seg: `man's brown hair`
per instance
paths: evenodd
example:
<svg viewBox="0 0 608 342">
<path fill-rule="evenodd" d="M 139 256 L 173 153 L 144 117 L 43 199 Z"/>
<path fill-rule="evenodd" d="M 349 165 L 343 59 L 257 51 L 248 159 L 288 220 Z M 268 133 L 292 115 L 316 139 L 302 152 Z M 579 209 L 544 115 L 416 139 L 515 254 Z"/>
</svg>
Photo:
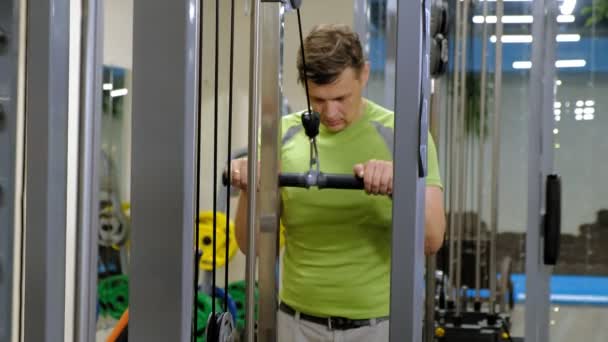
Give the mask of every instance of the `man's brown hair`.
<svg viewBox="0 0 608 342">
<path fill-rule="evenodd" d="M 362 48 L 358 35 L 354 32 L 347 25 L 337 24 L 323 24 L 313 28 L 304 41 L 304 47 L 306 67 L 306 76 L 305 72 L 300 48 L 297 55 L 298 82 L 303 82 L 306 78 L 314 83 L 322 85 L 333 83 L 345 69 L 351 67 L 358 73 L 362 69 L 365 64 L 365 59 L 363 55 Z"/>
</svg>

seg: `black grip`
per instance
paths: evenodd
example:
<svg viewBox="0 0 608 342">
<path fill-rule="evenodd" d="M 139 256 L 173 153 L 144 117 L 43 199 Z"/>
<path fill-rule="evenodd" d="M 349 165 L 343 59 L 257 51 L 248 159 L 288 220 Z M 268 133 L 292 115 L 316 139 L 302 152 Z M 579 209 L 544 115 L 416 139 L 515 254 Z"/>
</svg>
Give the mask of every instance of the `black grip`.
<svg viewBox="0 0 608 342">
<path fill-rule="evenodd" d="M 328 174 L 320 174 L 318 178 L 318 188 L 321 189 L 325 188 L 340 189 L 348 189 L 359 190 L 364 188 L 364 184 L 363 179 L 352 175 Z"/>
<path fill-rule="evenodd" d="M 561 178 L 557 175 L 547 175 L 546 192 L 546 196 L 544 222 L 544 263 L 547 265 L 556 265 L 559 255 L 560 249 L 561 227 Z"/>
<path fill-rule="evenodd" d="M 279 175 L 279 187 L 295 187 L 308 188 L 309 186 L 307 182 L 307 174 L 299 173 L 283 173 Z"/>
</svg>

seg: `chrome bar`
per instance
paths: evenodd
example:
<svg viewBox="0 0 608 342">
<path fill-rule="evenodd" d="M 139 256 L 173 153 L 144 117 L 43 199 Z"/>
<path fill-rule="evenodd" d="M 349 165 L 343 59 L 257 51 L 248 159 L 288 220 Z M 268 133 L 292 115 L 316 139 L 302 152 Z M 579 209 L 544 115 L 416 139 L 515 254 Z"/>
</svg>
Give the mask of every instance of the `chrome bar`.
<svg viewBox="0 0 608 342">
<path fill-rule="evenodd" d="M 257 167 L 258 161 L 258 133 L 259 127 L 260 105 L 259 101 L 260 95 L 260 6 L 261 0 L 252 0 L 251 12 L 250 31 L 251 36 L 250 45 L 250 79 L 249 94 L 248 155 L 248 183 L 250 186 L 250 191 L 248 191 L 247 236 L 246 275 L 246 324 L 245 326 L 247 342 L 254 342 L 255 336 L 255 294 L 256 258 L 257 246 L 256 241 L 258 228 L 257 191 L 256 191 L 258 175 L 258 171 Z"/>
<path fill-rule="evenodd" d="M 459 152 L 458 147 L 458 124 L 459 120 L 458 113 L 459 84 L 460 80 L 459 64 L 460 54 L 459 46 L 460 42 L 460 35 L 461 15 L 462 5 L 460 1 L 456 1 L 455 38 L 455 55 L 454 61 L 452 106 L 450 115 L 451 119 L 450 136 L 451 134 L 450 153 L 449 207 L 450 208 L 448 224 L 449 236 L 449 261 L 447 267 L 449 282 L 446 284 L 447 292 L 451 296 L 454 278 L 454 269 L 455 243 L 456 218 L 455 213 L 457 207 L 456 202 L 457 189 L 456 182 L 458 175 Z"/>
<path fill-rule="evenodd" d="M 82 1 L 83 6 L 82 11 L 81 82 L 80 106 L 82 114 L 80 120 L 80 156 L 79 167 L 78 232 L 76 294 L 77 292 L 76 307 L 75 341 L 91 341 L 95 339 L 96 329 L 97 275 L 97 253 L 98 205 L 99 201 L 98 192 L 100 151 L 101 113 L 102 56 L 103 10 L 101 1 L 93 0 Z"/>
<path fill-rule="evenodd" d="M 496 27 L 496 44 L 495 67 L 494 90 L 494 111 L 492 152 L 491 199 L 492 206 L 491 211 L 491 219 L 492 225 L 490 235 L 490 260 L 489 271 L 490 293 L 490 314 L 494 314 L 496 310 L 495 306 L 496 298 L 496 238 L 498 223 L 498 196 L 499 186 L 498 182 L 500 162 L 500 123 L 502 108 L 502 58 L 503 54 L 502 43 L 503 27 L 502 20 L 504 7 L 503 0 L 496 0 L 496 14 L 497 18 Z"/>
<path fill-rule="evenodd" d="M 488 29 L 486 20 L 488 12 L 488 2 L 484 0 L 483 7 L 483 15 L 484 21 L 483 25 L 482 42 L 481 76 L 480 85 L 480 124 L 479 139 L 478 172 L 477 176 L 478 180 L 477 207 L 476 238 L 475 271 L 475 298 L 476 302 L 480 302 L 481 273 L 480 267 L 481 257 L 481 234 L 483 206 L 483 200 L 484 168 L 485 142 L 485 132 L 486 100 L 487 74 L 487 43 Z"/>
<path fill-rule="evenodd" d="M 280 30 L 281 4 L 277 2 L 266 2 L 261 9 L 261 49 L 263 62 L 261 66 L 261 113 L 262 117 L 261 126 L 262 135 L 261 140 L 259 205 L 260 209 L 259 256 L 259 271 L 258 342 L 277 342 L 277 323 L 276 319 L 278 291 L 277 277 L 280 196 L 277 177 L 279 171 L 281 118 L 279 79 L 280 57 Z"/>
<path fill-rule="evenodd" d="M 457 261 L 456 270 L 456 279 L 455 283 L 456 291 L 455 298 L 456 302 L 455 311 L 455 315 L 459 316 L 462 308 L 460 297 L 462 262 L 462 242 L 465 219 L 466 203 L 466 189 L 465 184 L 467 181 L 467 161 L 466 114 L 465 110 L 466 106 L 466 55 L 468 24 L 468 16 L 470 4 L 470 0 L 463 1 L 462 15 L 461 38 L 462 49 L 460 63 L 461 78 L 459 118 L 460 116 L 459 129 L 460 139 L 459 146 L 460 150 L 459 179 L 458 183 L 459 189 L 459 199 L 458 203 L 459 213 L 456 237 L 457 245 L 457 253 L 455 257 Z"/>
</svg>

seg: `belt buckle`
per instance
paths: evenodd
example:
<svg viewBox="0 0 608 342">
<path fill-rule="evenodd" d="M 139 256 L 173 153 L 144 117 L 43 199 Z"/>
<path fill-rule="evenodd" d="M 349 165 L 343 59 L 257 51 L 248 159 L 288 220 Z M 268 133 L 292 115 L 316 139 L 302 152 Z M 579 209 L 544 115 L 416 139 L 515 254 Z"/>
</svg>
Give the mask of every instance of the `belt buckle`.
<svg viewBox="0 0 608 342">
<path fill-rule="evenodd" d="M 339 317 L 328 317 L 328 326 L 330 330 L 334 330 L 334 328 L 340 330 L 345 330 L 347 324 L 349 320 L 345 318 Z"/>
</svg>

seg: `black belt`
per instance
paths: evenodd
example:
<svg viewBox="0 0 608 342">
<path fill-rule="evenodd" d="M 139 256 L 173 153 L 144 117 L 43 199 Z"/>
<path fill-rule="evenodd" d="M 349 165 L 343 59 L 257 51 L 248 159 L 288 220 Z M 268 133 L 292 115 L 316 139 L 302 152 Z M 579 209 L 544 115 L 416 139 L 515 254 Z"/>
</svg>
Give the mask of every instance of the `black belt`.
<svg viewBox="0 0 608 342">
<path fill-rule="evenodd" d="M 344 330 L 353 329 L 373 325 L 383 321 L 388 320 L 388 317 L 381 317 L 373 319 L 351 319 L 340 317 L 322 317 L 314 316 L 299 312 L 299 318 L 307 321 L 326 326 L 331 330 Z M 278 309 L 294 317 L 297 311 L 283 302 L 281 302 Z"/>
</svg>

